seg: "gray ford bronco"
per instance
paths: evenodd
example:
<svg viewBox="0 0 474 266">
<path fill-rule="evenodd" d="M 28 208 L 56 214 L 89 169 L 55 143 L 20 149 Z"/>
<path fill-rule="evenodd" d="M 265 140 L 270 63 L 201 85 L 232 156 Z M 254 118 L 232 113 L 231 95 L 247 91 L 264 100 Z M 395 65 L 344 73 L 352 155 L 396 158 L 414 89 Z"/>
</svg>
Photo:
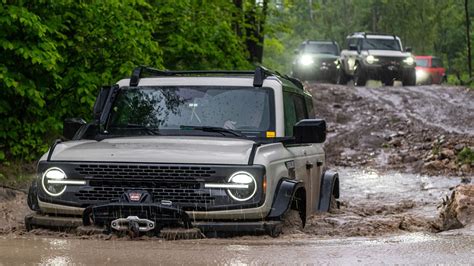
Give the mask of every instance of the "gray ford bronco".
<svg viewBox="0 0 474 266">
<path fill-rule="evenodd" d="M 260 67 L 253 71 L 162 71 L 139 66 L 133 72 L 131 78 L 121 80 L 115 85 L 101 88 L 94 107 L 94 120 L 88 124 L 81 119 L 65 120 L 63 136 L 66 140 L 58 140 L 38 162 L 37 177 L 30 189 L 28 199 L 29 207 L 35 212 L 25 218 L 27 229 L 43 226 L 54 227 L 87 225 L 103 228 L 109 232 L 131 230 L 137 233 L 158 232 L 164 228 L 177 227 L 197 228 L 204 233 L 228 232 L 267 233 L 276 237 L 281 231 L 283 217 L 290 211 L 299 213 L 303 226 L 308 216 L 314 213 L 327 211 L 336 204 L 339 196 L 339 179 L 337 174 L 326 168 L 323 146 L 326 136 L 325 120 L 315 119 L 311 96 L 298 80 L 282 76 Z"/>
<path fill-rule="evenodd" d="M 337 64 L 340 54 L 340 49 L 338 44 L 334 41 L 312 41 L 308 40 L 303 42 L 295 52 L 296 56 L 292 66 L 292 76 L 293 76 L 301 80 L 305 80 L 328 81 L 333 83 L 337 83 L 337 77 L 338 71 Z"/>
<path fill-rule="evenodd" d="M 347 48 L 341 51 L 341 58 L 339 64 L 339 70 L 338 83 L 345 84 L 352 78 L 356 86 L 364 86 L 368 80 L 378 80 L 388 86 L 392 86 L 395 80 L 402 81 L 404 86 L 413 86 L 416 82 L 415 60 L 411 53 L 411 48 L 406 48 L 404 51 L 400 38 L 393 35 L 370 33 L 359 32 L 349 35 L 346 40 Z"/>
</svg>

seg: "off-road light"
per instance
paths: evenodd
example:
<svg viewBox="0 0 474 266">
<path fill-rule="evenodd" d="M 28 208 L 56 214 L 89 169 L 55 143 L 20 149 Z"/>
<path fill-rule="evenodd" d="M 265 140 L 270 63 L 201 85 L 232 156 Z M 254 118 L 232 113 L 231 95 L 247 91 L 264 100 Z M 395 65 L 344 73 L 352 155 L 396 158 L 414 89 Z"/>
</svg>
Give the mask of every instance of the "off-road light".
<svg viewBox="0 0 474 266">
<path fill-rule="evenodd" d="M 41 182 L 43 190 L 49 195 L 55 197 L 59 196 L 64 193 L 67 185 L 84 185 L 87 183 L 83 180 L 67 180 L 67 176 L 63 170 L 57 167 L 51 167 L 44 172 L 42 176 Z"/>
<path fill-rule="evenodd" d="M 410 56 L 411 57 L 408 57 L 404 60 L 402 61 L 408 65 L 413 65 L 415 63 L 415 59 L 414 58 Z"/>
<path fill-rule="evenodd" d="M 300 57 L 299 62 L 301 65 L 306 66 L 310 65 L 314 63 L 314 61 L 311 55 L 309 55 L 305 54 Z"/>
<path fill-rule="evenodd" d="M 243 186 L 240 188 L 231 188 L 227 189 L 228 194 L 235 200 L 240 201 L 246 201 L 253 197 L 257 190 L 257 186 L 255 178 L 248 172 L 240 171 L 232 174 L 227 183 Z"/>
<path fill-rule="evenodd" d="M 369 55 L 366 57 L 366 62 L 370 64 L 372 64 L 378 61 L 379 61 L 379 59 L 374 57 L 375 56 Z"/>
</svg>

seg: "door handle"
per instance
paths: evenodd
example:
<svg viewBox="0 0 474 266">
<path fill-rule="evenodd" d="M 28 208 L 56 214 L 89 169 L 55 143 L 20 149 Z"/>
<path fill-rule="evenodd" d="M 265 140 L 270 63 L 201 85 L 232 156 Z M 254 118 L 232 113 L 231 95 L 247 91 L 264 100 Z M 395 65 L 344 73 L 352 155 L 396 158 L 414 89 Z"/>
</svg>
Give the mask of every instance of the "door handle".
<svg viewBox="0 0 474 266">
<path fill-rule="evenodd" d="M 308 170 L 313 168 L 314 164 L 313 166 L 313 163 L 309 162 L 306 162 L 306 169 L 308 169 Z"/>
</svg>

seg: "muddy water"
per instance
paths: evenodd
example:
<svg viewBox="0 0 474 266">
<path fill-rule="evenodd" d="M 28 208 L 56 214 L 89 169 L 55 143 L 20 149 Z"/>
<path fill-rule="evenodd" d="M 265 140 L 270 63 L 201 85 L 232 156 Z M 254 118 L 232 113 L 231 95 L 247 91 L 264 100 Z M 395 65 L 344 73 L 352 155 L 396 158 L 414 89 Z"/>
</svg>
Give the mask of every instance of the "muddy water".
<svg viewBox="0 0 474 266">
<path fill-rule="evenodd" d="M 6 265 L 22 263 L 33 264 L 157 264 L 220 264 L 233 265 L 291 263 L 371 264 L 378 263 L 474 263 L 474 226 L 447 234 L 434 233 L 432 225 L 436 220 L 438 215 L 437 206 L 443 197 L 450 194 L 450 189 L 459 184 L 461 179 L 456 177 L 432 177 L 394 172 L 379 172 L 370 170 L 353 168 L 339 168 L 341 183 L 341 208 L 333 213 L 312 216 L 304 229 L 288 227 L 278 239 L 267 236 L 249 236 L 224 239 L 212 239 L 169 241 L 156 238 L 144 238 L 132 241 L 127 238 L 91 237 L 79 237 L 72 234 L 36 233 L 10 233 L 0 237 L 0 265 Z"/>
<path fill-rule="evenodd" d="M 418 233 L 404 235 L 376 238 L 330 239 L 326 240 L 316 239 L 285 241 L 278 239 L 255 239 L 251 240 L 233 239 L 218 240 L 217 239 L 177 241 L 104 241 L 69 239 L 38 238 L 30 239 L 12 239 L 0 238 L 0 264 L 8 265 L 21 263 L 54 265 L 73 264 L 161 264 L 165 265 L 180 264 L 204 265 L 215 264 L 233 265 L 290 264 L 301 263 L 361 264 L 384 263 L 395 264 L 417 263 L 430 264 L 435 263 L 464 264 L 473 263 L 474 243 L 474 236 L 440 236 Z"/>
<path fill-rule="evenodd" d="M 372 236 L 392 233 L 415 232 L 435 232 L 438 221 L 438 212 L 437 207 L 444 197 L 450 194 L 450 190 L 460 183 L 461 178 L 451 177 L 431 177 L 413 174 L 404 174 L 396 172 L 379 173 L 376 171 L 351 168 L 339 168 L 341 187 L 341 209 L 328 214 L 316 215 L 310 218 L 307 226 L 300 232 L 291 229 L 284 237 L 291 237 L 300 233 L 307 236 L 313 236 L 317 235 L 321 237 L 334 236 Z"/>
</svg>

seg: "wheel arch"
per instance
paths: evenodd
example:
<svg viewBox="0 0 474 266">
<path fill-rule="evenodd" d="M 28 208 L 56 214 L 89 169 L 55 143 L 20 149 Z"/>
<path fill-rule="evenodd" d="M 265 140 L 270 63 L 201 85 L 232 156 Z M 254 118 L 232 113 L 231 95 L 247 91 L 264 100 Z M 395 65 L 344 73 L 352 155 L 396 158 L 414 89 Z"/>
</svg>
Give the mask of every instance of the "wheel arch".
<svg viewBox="0 0 474 266">
<path fill-rule="evenodd" d="M 339 176 L 337 172 L 332 171 L 328 170 L 328 171 L 323 172 L 321 181 L 320 197 L 319 202 L 318 211 L 325 212 L 329 211 L 331 202 L 331 196 L 334 196 L 337 200 L 340 196 L 340 185 Z"/>
</svg>

